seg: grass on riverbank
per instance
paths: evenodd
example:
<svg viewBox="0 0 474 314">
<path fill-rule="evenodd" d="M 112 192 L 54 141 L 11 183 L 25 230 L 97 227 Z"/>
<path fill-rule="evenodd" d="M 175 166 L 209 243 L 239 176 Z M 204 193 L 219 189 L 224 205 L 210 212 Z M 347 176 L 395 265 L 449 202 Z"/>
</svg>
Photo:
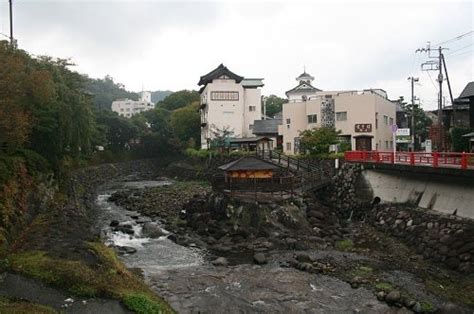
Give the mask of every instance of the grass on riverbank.
<svg viewBox="0 0 474 314">
<path fill-rule="evenodd" d="M 3 297 L 0 297 L 0 313 L 4 313 L 27 314 L 31 313 L 40 314 L 55 314 L 58 312 L 50 307 L 42 305 L 27 302 L 20 300 L 15 300 Z"/>
<path fill-rule="evenodd" d="M 45 251 L 28 251 L 11 254 L 6 260 L 6 267 L 13 271 L 68 290 L 75 295 L 86 297 L 109 297 L 121 300 L 129 309 L 138 313 L 174 313 L 171 307 L 163 300 L 157 296 L 138 278 L 125 268 L 112 250 L 101 243 L 94 242 L 89 244 L 90 249 L 95 253 L 101 262 L 96 265 L 88 265 L 82 262 L 49 257 Z"/>
</svg>

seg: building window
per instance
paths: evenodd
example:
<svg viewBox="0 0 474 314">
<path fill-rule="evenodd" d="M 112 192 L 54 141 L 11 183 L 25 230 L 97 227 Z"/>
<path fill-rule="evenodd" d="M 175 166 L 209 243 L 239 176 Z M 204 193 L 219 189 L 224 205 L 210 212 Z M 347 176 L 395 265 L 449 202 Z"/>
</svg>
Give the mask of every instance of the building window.
<svg viewBox="0 0 474 314">
<path fill-rule="evenodd" d="M 226 117 L 232 117 L 234 113 L 233 111 L 223 111 L 223 116 Z"/>
<path fill-rule="evenodd" d="M 389 142 L 387 141 L 385 141 L 385 148 L 388 149 L 389 147 Z"/>
<path fill-rule="evenodd" d="M 291 124 L 291 119 L 287 118 L 286 121 L 287 124 Z"/>
<path fill-rule="evenodd" d="M 130 108 L 127 108 L 126 111 L 129 112 L 130 112 Z"/>
<path fill-rule="evenodd" d="M 308 124 L 315 123 L 317 123 L 317 116 L 316 114 L 312 114 L 307 116 L 308 122 Z"/>
<path fill-rule="evenodd" d="M 238 101 L 239 99 L 239 93 L 234 91 L 212 91 L 211 94 L 211 100 L 216 101 Z"/>
<path fill-rule="evenodd" d="M 252 112 L 256 111 L 256 106 L 249 106 L 249 111 Z"/>
<path fill-rule="evenodd" d="M 393 140 L 391 140 L 390 143 L 390 149 L 393 149 Z"/>
<path fill-rule="evenodd" d="M 378 129 L 378 114 L 376 111 L 375 116 L 375 128 Z"/>
<path fill-rule="evenodd" d="M 119 110 L 122 112 L 125 110 L 122 108 Z"/>
<path fill-rule="evenodd" d="M 384 115 L 383 118 L 385 126 L 386 125 L 388 125 L 388 116 Z"/>
<path fill-rule="evenodd" d="M 286 145 L 286 149 L 287 151 L 291 151 L 291 142 L 287 142 Z"/>
<path fill-rule="evenodd" d="M 336 112 L 336 121 L 346 121 L 347 119 L 347 112 Z"/>
<path fill-rule="evenodd" d="M 394 124 L 394 119 L 390 117 L 389 120 L 389 124 L 392 125 Z"/>
<path fill-rule="evenodd" d="M 249 124 L 249 130 L 253 130 L 253 124 Z"/>
</svg>

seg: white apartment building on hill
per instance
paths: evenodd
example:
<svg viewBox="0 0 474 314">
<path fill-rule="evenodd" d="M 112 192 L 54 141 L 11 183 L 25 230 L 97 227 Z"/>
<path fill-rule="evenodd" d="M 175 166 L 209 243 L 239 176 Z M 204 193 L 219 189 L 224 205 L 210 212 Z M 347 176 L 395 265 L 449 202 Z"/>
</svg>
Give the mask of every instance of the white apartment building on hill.
<svg viewBox="0 0 474 314">
<path fill-rule="evenodd" d="M 370 89 L 359 91 L 323 91 L 311 85 L 314 77 L 305 72 L 296 78 L 298 85 L 294 88 L 286 92 L 289 102 L 283 105 L 282 116 L 282 123 L 279 127 L 279 135 L 283 136 L 283 151 L 289 154 L 300 153 L 299 137 L 301 131 L 323 126 L 334 127 L 341 132 L 341 138 L 351 143 L 352 150 L 392 150 L 394 144 L 392 138 L 391 125 L 396 124 L 396 104 L 388 99 L 385 91 L 380 89 Z"/>
<path fill-rule="evenodd" d="M 201 147 L 206 150 L 217 132 L 218 135 L 222 130 L 227 130 L 232 132 L 231 136 L 239 138 L 249 137 L 253 137 L 252 131 L 255 120 L 261 120 L 262 116 L 261 109 L 261 92 L 260 87 L 264 86 L 262 78 L 245 78 L 232 72 L 221 63 L 218 67 L 200 78 L 199 82 L 201 99 L 200 103 L 201 125 Z"/>
<path fill-rule="evenodd" d="M 144 91 L 138 93 L 140 97 L 138 101 L 127 99 L 118 99 L 112 102 L 111 108 L 113 112 L 117 112 L 121 116 L 129 118 L 135 114 L 152 109 L 156 106 L 151 102 L 151 92 Z"/>
</svg>

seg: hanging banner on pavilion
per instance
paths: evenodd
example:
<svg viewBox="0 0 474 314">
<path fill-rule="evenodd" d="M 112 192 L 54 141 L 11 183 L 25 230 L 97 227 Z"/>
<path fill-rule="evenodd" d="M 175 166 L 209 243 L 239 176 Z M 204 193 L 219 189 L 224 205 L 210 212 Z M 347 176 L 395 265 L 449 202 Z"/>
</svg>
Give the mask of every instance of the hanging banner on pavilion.
<svg viewBox="0 0 474 314">
<path fill-rule="evenodd" d="M 408 128 L 399 128 L 398 130 L 397 128 L 395 135 L 396 139 L 396 143 L 411 143 L 410 129 Z"/>
</svg>

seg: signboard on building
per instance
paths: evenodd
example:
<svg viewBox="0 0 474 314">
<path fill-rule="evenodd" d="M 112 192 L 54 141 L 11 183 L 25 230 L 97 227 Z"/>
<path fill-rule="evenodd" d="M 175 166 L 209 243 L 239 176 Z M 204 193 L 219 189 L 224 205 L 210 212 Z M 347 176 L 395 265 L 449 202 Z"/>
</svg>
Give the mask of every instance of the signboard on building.
<svg viewBox="0 0 474 314">
<path fill-rule="evenodd" d="M 358 133 L 368 133 L 372 132 L 372 124 L 355 124 L 355 132 Z"/>
<path fill-rule="evenodd" d="M 411 143 L 410 129 L 408 128 L 399 128 L 401 129 L 397 129 L 395 134 L 396 138 L 396 143 Z"/>
</svg>

